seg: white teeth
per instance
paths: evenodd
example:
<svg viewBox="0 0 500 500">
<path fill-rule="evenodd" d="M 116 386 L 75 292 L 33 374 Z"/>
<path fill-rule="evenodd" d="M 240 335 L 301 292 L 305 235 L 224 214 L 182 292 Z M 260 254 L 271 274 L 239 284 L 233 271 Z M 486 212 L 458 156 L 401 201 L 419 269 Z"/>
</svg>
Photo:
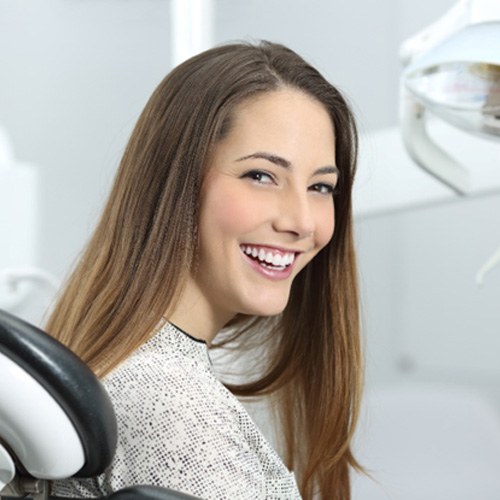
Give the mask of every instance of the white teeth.
<svg viewBox="0 0 500 500">
<path fill-rule="evenodd" d="M 278 254 L 277 254 L 273 257 L 272 262 L 272 264 L 275 266 L 283 266 L 284 264 L 285 263 L 281 261 L 286 261 L 286 256 L 283 256 L 283 257 Z"/>
<path fill-rule="evenodd" d="M 253 247 L 245 245 L 242 245 L 241 248 L 243 252 L 247 255 L 259 260 L 263 263 L 268 264 L 274 267 L 284 268 L 288 266 L 294 262 L 295 258 L 295 253 L 291 252 L 287 252 L 284 254 L 278 253 L 274 253 L 270 251 L 267 252 L 262 248 Z"/>
</svg>

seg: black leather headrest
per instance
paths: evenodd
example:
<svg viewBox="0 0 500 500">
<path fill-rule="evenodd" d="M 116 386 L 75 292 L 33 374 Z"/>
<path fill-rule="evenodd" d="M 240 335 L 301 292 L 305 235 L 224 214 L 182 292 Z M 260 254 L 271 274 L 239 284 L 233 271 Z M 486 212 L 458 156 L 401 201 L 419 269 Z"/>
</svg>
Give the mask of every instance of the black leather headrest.
<svg viewBox="0 0 500 500">
<path fill-rule="evenodd" d="M 105 500 L 201 500 L 200 498 L 165 488 L 143 485 L 142 485 L 125 488 L 117 491 L 108 496 Z"/>
<path fill-rule="evenodd" d="M 90 477 L 100 474 L 110 464 L 115 452 L 117 437 L 116 419 L 112 404 L 104 387 L 89 368 L 71 351 L 42 330 L 0 309 L 0 351 L 14 361 L 39 382 L 53 397 L 66 413 L 73 424 L 81 440 L 86 460 L 85 465 L 74 475 L 78 477 Z"/>
</svg>

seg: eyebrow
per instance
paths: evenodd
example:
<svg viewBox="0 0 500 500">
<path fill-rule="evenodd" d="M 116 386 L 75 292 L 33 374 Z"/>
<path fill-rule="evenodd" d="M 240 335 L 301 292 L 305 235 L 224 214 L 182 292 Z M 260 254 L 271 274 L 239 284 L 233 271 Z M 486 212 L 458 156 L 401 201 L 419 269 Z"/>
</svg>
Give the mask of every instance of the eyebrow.
<svg viewBox="0 0 500 500">
<path fill-rule="evenodd" d="M 284 168 L 291 168 L 292 166 L 291 162 L 284 158 L 274 154 L 265 152 L 257 152 L 242 157 L 237 159 L 236 161 L 243 161 L 249 159 L 264 159 L 274 164 Z M 339 168 L 333 165 L 329 165 L 320 168 L 315 171 L 313 175 L 330 174 L 330 173 L 339 175 L 340 173 Z"/>
</svg>

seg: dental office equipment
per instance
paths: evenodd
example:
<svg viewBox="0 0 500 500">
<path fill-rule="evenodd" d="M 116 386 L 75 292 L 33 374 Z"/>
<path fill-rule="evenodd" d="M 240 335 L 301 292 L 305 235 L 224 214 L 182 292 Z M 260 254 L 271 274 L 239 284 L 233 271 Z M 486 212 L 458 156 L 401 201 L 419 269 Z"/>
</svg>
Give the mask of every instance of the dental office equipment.
<svg viewBox="0 0 500 500">
<path fill-rule="evenodd" d="M 461 195 L 467 194 L 470 189 L 470 171 L 435 142 L 427 130 L 427 111 L 462 130 L 500 142 L 500 0 L 459 0 L 445 15 L 432 25 L 408 40 L 402 45 L 400 56 L 405 66 L 402 77 L 401 122 L 403 140 L 408 153 L 419 166 Z M 485 274 L 500 262 L 500 247 L 476 274 L 476 282 L 482 285 Z M 500 157 L 491 159 L 500 169 Z"/>
<path fill-rule="evenodd" d="M 59 286 L 58 280 L 46 271 L 39 269 L 35 266 L 37 245 L 38 211 L 38 171 L 33 165 L 17 161 L 14 155 L 12 145 L 6 132 L 0 126 L 0 229 L 2 236 L 2 245 L 0 245 L 0 308 L 12 311 L 28 299 L 33 284 L 45 286 L 51 295 L 55 293 Z"/>
<path fill-rule="evenodd" d="M 476 282 L 478 286 L 482 286 L 484 282 L 484 278 L 486 274 L 499 264 L 500 264 L 500 246 L 494 253 L 479 270 L 476 275 Z"/>
<path fill-rule="evenodd" d="M 22 284 L 29 283 L 36 284 L 46 288 L 51 295 L 55 295 L 60 285 L 59 281 L 52 275 L 46 271 L 34 267 L 16 268 L 0 269 L 0 306 L 6 310 L 12 310 L 20 303 L 24 300 L 26 292 L 25 286 Z"/>
<path fill-rule="evenodd" d="M 67 348 L 38 328 L 0 309 L 0 379 L 4 382 L 0 388 L 0 499 L 25 498 L 36 500 L 63 500 L 49 492 L 49 481 L 69 477 L 91 477 L 102 473 L 112 460 L 117 441 L 117 427 L 114 409 L 107 393 L 92 371 Z M 145 485 L 121 489 L 101 498 L 117 500 L 196 500 L 191 496 L 168 489 Z"/>
<path fill-rule="evenodd" d="M 433 25 L 406 41 L 401 48 L 401 58 L 406 66 L 402 76 L 401 122 L 403 139 L 410 155 L 418 165 L 460 194 L 467 194 L 470 185 L 469 171 L 432 139 L 427 130 L 427 110 L 447 122 L 469 132 L 500 141 L 500 2 L 489 0 L 460 0 L 454 7 Z"/>
</svg>

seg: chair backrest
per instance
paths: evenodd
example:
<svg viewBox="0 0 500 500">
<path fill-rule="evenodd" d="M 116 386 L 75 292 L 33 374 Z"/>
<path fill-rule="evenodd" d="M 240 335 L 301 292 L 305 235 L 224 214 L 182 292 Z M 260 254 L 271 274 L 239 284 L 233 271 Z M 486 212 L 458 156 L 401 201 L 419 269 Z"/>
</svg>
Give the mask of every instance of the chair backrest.
<svg viewBox="0 0 500 500">
<path fill-rule="evenodd" d="M 90 477 L 101 473 L 110 463 L 114 454 L 117 438 L 116 420 L 113 408 L 105 389 L 87 366 L 67 348 L 38 328 L 4 311 L 0 311 L 0 481 L 6 482 L 12 474 L 12 462 L 19 473 L 42 479 L 59 479 L 71 476 Z"/>
</svg>

